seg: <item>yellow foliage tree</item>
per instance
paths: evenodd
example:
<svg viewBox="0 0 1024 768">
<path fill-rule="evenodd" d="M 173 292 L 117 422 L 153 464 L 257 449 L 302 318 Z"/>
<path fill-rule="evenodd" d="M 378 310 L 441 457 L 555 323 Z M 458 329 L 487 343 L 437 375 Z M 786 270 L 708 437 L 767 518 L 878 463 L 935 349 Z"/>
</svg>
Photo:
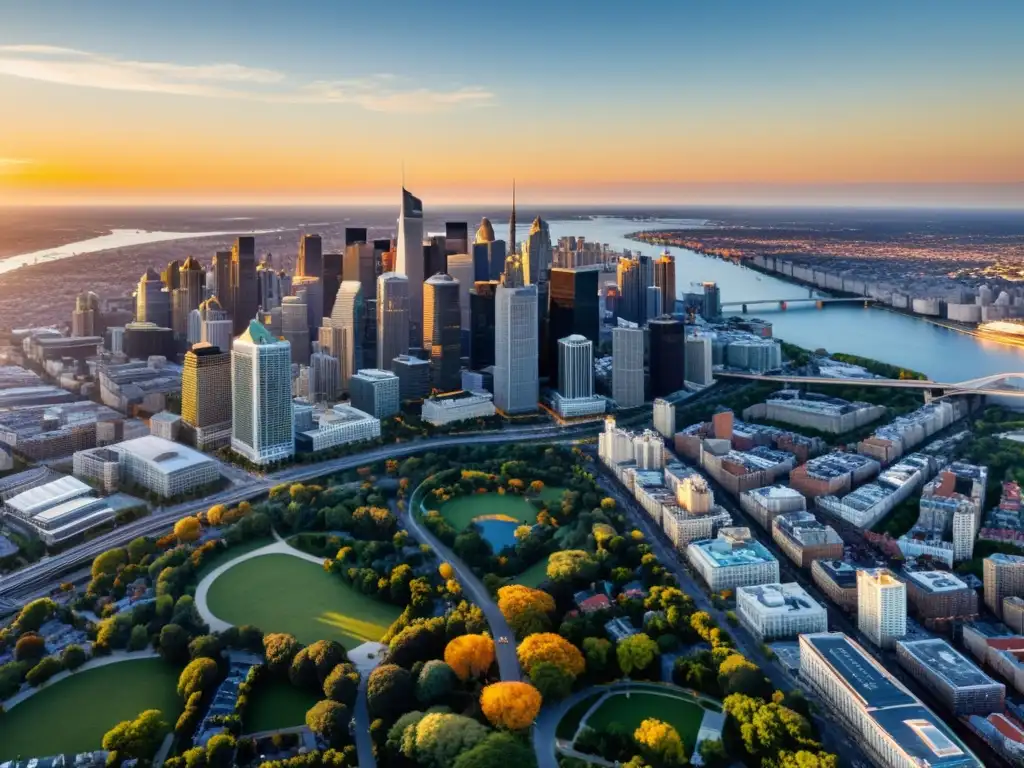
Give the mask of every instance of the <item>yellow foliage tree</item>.
<svg viewBox="0 0 1024 768">
<path fill-rule="evenodd" d="M 507 621 L 514 623 L 518 616 L 529 611 L 533 611 L 547 614 L 555 611 L 555 603 L 553 597 L 546 592 L 521 585 L 508 585 L 498 589 L 498 606 Z"/>
<path fill-rule="evenodd" d="M 529 488 L 529 492 L 532 494 L 538 494 L 542 492 L 545 486 L 542 480 L 535 480 L 530 483 Z"/>
<path fill-rule="evenodd" d="M 560 635 L 552 633 L 537 633 L 527 636 L 518 646 L 518 657 L 527 674 L 531 674 L 535 665 L 541 662 L 548 662 L 558 667 L 574 678 L 583 672 L 585 668 L 585 659 L 578 648 Z"/>
<path fill-rule="evenodd" d="M 218 504 L 209 508 L 207 512 L 207 521 L 212 526 L 219 526 L 222 522 L 224 513 L 226 512 L 226 507 L 222 504 Z"/>
<path fill-rule="evenodd" d="M 667 765 L 683 765 L 685 754 L 681 738 L 675 728 L 664 722 L 651 717 L 643 721 L 634 733 L 634 741 L 644 750 L 648 752 L 661 763 Z"/>
<path fill-rule="evenodd" d="M 467 634 L 455 638 L 445 647 L 444 660 L 462 681 L 466 681 L 473 677 L 479 677 L 486 673 L 495 660 L 495 648 L 493 640 L 485 635 L 473 634 Z"/>
<path fill-rule="evenodd" d="M 523 682 L 500 682 L 486 686 L 481 693 L 480 704 L 483 714 L 494 727 L 514 731 L 524 730 L 530 726 L 536 717 L 542 702 L 541 694 L 534 686 Z"/>
<path fill-rule="evenodd" d="M 198 518 L 190 516 L 183 518 L 176 522 L 174 529 L 174 534 L 178 541 L 182 543 L 197 541 L 201 533 L 201 524 Z"/>
<path fill-rule="evenodd" d="M 454 569 L 450 564 L 446 562 L 442 562 L 439 568 L 439 573 L 443 579 L 448 580 L 454 578 Z"/>
<path fill-rule="evenodd" d="M 532 530 L 531 526 L 525 525 L 520 525 L 515 529 L 514 534 L 516 540 L 521 542 L 528 538 L 531 534 Z"/>
</svg>

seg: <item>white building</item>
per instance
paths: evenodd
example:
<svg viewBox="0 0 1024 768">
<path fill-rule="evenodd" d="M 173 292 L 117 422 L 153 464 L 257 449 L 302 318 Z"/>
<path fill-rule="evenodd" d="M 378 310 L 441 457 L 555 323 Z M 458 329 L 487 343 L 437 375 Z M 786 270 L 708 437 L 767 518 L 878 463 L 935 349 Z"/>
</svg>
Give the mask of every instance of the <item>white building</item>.
<svg viewBox="0 0 1024 768">
<path fill-rule="evenodd" d="M 565 399 L 589 398 L 593 397 L 593 343 L 584 336 L 576 334 L 558 340 L 558 391 Z"/>
<path fill-rule="evenodd" d="M 349 385 L 353 407 L 370 414 L 378 419 L 385 418 L 399 412 L 400 404 L 399 377 L 391 371 L 375 369 L 362 369 L 351 377 Z"/>
<path fill-rule="evenodd" d="M 245 333 L 235 340 L 232 350 L 232 449 L 254 463 L 265 464 L 294 456 L 294 432 L 291 391 L 291 352 L 288 342 L 276 340 L 259 322 L 252 321 Z"/>
<path fill-rule="evenodd" d="M 362 343 L 364 307 L 365 298 L 362 293 L 361 283 L 357 280 L 343 280 L 339 287 L 330 319 L 319 331 L 320 350 L 327 352 L 339 360 L 342 389 L 346 389 L 350 379 L 357 369 L 362 360 Z"/>
<path fill-rule="evenodd" d="M 422 419 L 436 426 L 440 426 L 469 419 L 484 418 L 495 415 L 496 411 L 493 402 L 493 396 L 488 391 L 461 391 L 436 396 L 424 399 L 422 409 Z"/>
<path fill-rule="evenodd" d="M 644 401 L 644 332 L 641 328 L 617 327 L 612 330 L 612 396 L 620 408 L 630 408 L 642 405 Z"/>
<path fill-rule="evenodd" d="M 403 274 L 388 272 L 377 277 L 377 369 L 390 370 L 394 358 L 407 354 L 409 350 L 410 328 L 410 313 L 409 306 L 410 296 L 409 279 Z"/>
<path fill-rule="evenodd" d="M 684 367 L 685 373 L 685 380 L 702 387 L 708 386 L 714 382 L 713 375 L 713 355 L 711 339 L 705 336 L 687 336 L 685 343 Z"/>
<path fill-rule="evenodd" d="M 396 247 L 395 272 L 407 276 L 409 283 L 409 315 L 410 337 L 419 341 L 422 337 L 423 303 L 423 283 L 426 278 L 423 249 L 423 210 L 422 201 L 403 188 Z"/>
<path fill-rule="evenodd" d="M 47 545 L 59 544 L 74 536 L 111 520 L 115 514 L 106 502 L 91 495 L 92 488 L 73 477 L 61 477 L 56 480 L 29 489 L 8 499 L 4 511 L 18 518 L 18 525 L 30 527 Z"/>
<path fill-rule="evenodd" d="M 311 355 L 308 370 L 308 397 L 312 403 L 333 402 L 337 400 L 341 389 L 341 377 L 339 359 L 324 351 L 318 351 Z"/>
<path fill-rule="evenodd" d="M 655 429 L 663 436 L 670 439 L 674 438 L 676 417 L 675 406 L 667 400 L 660 398 L 654 400 L 653 409 L 653 421 Z"/>
<path fill-rule="evenodd" d="M 766 530 L 771 531 L 774 519 L 779 515 L 790 512 L 806 510 L 806 498 L 796 490 L 780 484 L 775 484 L 745 491 L 740 494 L 740 505 L 743 510 L 754 517 Z"/>
<path fill-rule="evenodd" d="M 536 411 L 539 393 L 538 364 L 538 306 L 537 289 L 535 285 L 512 287 L 501 285 L 496 288 L 495 311 L 495 353 L 493 406 L 504 413 L 512 414 Z"/>
<path fill-rule="evenodd" d="M 720 529 L 717 539 L 690 542 L 686 550 L 687 558 L 708 585 L 712 592 L 739 587 L 779 582 L 779 563 L 764 546 L 750 537 L 749 529 L 740 527 Z"/>
<path fill-rule="evenodd" d="M 119 456 L 122 482 L 131 482 L 166 498 L 188 493 L 217 481 L 221 477 L 217 463 L 205 455 L 188 447 L 151 435 L 111 445 L 109 449 Z"/>
<path fill-rule="evenodd" d="M 737 614 L 744 627 L 760 642 L 794 637 L 799 634 L 823 632 L 827 631 L 827 614 L 825 608 L 812 599 L 798 583 L 780 584 L 769 584 L 738 587 L 736 591 Z"/>
<path fill-rule="evenodd" d="M 104 492 L 111 493 L 116 491 L 120 483 L 120 463 L 118 454 L 105 447 L 98 447 L 75 452 L 73 459 L 73 473 L 75 477 L 96 481 Z"/>
<path fill-rule="evenodd" d="M 347 404 L 337 404 L 332 409 L 314 415 L 315 428 L 296 432 L 296 441 L 299 447 L 306 451 L 315 452 L 350 443 L 374 439 L 380 436 L 380 419 Z"/>
<path fill-rule="evenodd" d="M 167 411 L 161 411 L 150 417 L 150 431 L 152 435 L 169 441 L 173 441 L 177 440 L 181 428 L 182 420 L 181 416 Z"/>
<path fill-rule="evenodd" d="M 891 648 L 897 640 L 905 636 L 907 631 L 907 605 L 906 584 L 899 580 L 889 569 L 861 569 L 857 573 L 858 608 L 857 612 L 858 629 L 866 635 L 877 645 L 883 648 Z"/>
</svg>

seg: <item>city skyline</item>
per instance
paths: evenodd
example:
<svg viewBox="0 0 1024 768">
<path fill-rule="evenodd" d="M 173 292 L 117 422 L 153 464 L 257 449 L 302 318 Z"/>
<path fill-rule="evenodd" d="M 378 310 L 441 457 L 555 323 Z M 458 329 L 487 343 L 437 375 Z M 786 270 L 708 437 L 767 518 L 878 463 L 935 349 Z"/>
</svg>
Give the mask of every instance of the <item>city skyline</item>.
<svg viewBox="0 0 1024 768">
<path fill-rule="evenodd" d="M 0 127 L 0 204 L 132 203 L 392 203 L 400 183 L 437 206 L 462 202 L 507 203 L 513 176 L 522 202 L 538 204 L 848 203 L 1021 206 L 1024 202 L 1024 105 L 1009 97 L 1024 85 L 1024 58 L 1014 34 L 1024 20 L 1024 8 L 1009 2 L 989 2 L 983 14 L 949 2 L 827 8 L 797 1 L 767 8 L 750 2 L 730 11 L 659 3 L 599 10 L 573 3 L 550 7 L 521 2 L 512 10 L 450 5 L 443 13 L 423 5 L 394 3 L 386 10 L 313 4 L 291 9 L 255 2 L 242 25 L 229 5 L 215 2 L 199 8 L 144 7 L 114 1 L 89 8 L 57 2 L 32 7 L 0 2 L 0 101 L 18 105 Z M 495 45 L 494 39 L 515 39 L 518 45 Z"/>
</svg>

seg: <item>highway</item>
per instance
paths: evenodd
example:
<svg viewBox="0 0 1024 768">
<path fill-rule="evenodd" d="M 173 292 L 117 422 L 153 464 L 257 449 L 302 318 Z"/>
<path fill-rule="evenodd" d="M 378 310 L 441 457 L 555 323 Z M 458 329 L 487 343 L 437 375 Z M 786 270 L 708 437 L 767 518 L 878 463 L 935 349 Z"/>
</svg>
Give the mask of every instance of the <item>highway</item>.
<svg viewBox="0 0 1024 768">
<path fill-rule="evenodd" d="M 930 380 L 906 380 L 882 378 L 854 378 L 850 379 L 826 377 L 754 374 L 724 371 L 715 371 L 713 375 L 718 378 L 771 382 L 788 385 L 813 384 L 822 385 L 842 385 L 923 390 L 946 390 L 948 394 L 973 394 L 1024 397 L 1024 389 L 1012 387 L 999 388 L 995 386 L 1009 379 L 1024 378 L 1024 373 L 1002 373 L 954 383 L 938 382 Z"/>
</svg>

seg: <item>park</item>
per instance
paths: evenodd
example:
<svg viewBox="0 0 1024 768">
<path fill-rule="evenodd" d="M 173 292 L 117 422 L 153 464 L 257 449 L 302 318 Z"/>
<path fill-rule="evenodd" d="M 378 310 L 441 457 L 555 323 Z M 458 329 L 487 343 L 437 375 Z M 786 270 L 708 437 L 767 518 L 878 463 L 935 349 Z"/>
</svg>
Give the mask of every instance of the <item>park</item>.
<svg viewBox="0 0 1024 768">
<path fill-rule="evenodd" d="M 463 531 L 475 524 L 483 538 L 489 543 L 496 554 L 507 547 L 515 547 L 515 529 L 521 525 L 533 525 L 536 521 L 538 509 L 530 502 L 529 497 L 493 492 L 487 492 L 456 497 L 443 503 L 438 510 L 457 532 Z M 534 497 L 553 505 L 561 496 L 564 488 L 545 488 Z"/>
</svg>

